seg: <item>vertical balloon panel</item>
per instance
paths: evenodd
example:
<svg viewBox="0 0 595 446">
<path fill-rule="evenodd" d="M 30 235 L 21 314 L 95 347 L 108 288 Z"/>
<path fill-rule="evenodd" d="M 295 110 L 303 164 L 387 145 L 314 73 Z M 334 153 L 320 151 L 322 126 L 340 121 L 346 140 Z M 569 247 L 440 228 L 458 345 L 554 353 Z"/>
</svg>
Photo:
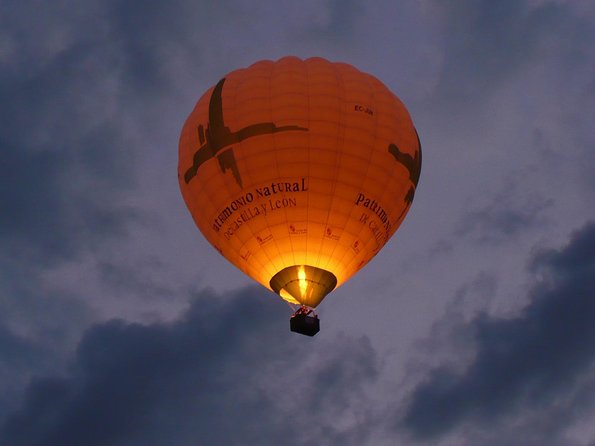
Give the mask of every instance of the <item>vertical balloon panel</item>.
<svg viewBox="0 0 595 446">
<path fill-rule="evenodd" d="M 228 74 L 202 96 L 183 127 L 179 147 L 179 175 L 182 194 L 199 229 L 216 249 L 242 271 L 291 302 L 316 306 L 329 291 L 345 282 L 375 255 L 394 233 L 411 205 L 421 165 L 421 150 L 413 124 L 404 106 L 380 81 L 346 64 L 332 63 L 320 58 L 302 60 L 288 56 L 276 62 L 264 61 Z"/>
</svg>

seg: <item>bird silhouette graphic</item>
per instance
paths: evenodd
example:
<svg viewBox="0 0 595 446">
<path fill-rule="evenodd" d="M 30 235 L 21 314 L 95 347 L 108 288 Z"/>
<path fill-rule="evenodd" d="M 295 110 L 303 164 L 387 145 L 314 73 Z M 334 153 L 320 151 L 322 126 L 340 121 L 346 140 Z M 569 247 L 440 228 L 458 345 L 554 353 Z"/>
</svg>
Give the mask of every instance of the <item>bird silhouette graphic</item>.
<svg viewBox="0 0 595 446">
<path fill-rule="evenodd" d="M 406 168 L 409 173 L 409 178 L 412 183 L 412 185 L 409 190 L 404 199 L 408 206 L 412 203 L 421 172 L 421 160 L 422 154 L 421 145 L 417 131 L 415 131 L 417 138 L 418 146 L 418 150 L 416 151 L 414 157 L 408 154 L 400 151 L 397 145 L 393 143 L 389 144 L 388 151 L 395 159 L 398 162 Z"/>
<path fill-rule="evenodd" d="M 212 158 L 217 157 L 221 171 L 224 173 L 230 169 L 238 185 L 243 187 L 240 173 L 235 158 L 232 145 L 251 137 L 287 131 L 305 131 L 309 129 L 295 125 L 278 126 L 272 122 L 265 122 L 253 124 L 233 132 L 224 123 L 222 96 L 223 87 L 226 79 L 222 78 L 216 85 L 211 95 L 209 103 L 209 114 L 206 132 L 202 125 L 197 126 L 200 146 L 194 154 L 192 166 L 185 171 L 184 179 L 187 184 L 195 177 L 201 165 Z"/>
</svg>

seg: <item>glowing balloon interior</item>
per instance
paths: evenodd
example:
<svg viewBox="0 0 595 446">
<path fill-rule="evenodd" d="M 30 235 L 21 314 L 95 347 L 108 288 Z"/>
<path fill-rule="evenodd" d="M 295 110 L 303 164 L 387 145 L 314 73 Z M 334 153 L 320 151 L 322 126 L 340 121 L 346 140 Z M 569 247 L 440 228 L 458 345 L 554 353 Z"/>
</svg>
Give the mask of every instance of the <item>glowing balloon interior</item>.
<svg viewBox="0 0 595 446">
<path fill-rule="evenodd" d="M 315 308 L 326 295 L 345 282 L 374 257 L 396 231 L 412 204 L 421 169 L 421 149 L 416 130 L 406 109 L 399 99 L 374 77 L 346 64 L 329 62 L 320 58 L 302 59 L 287 57 L 274 62 L 265 60 L 228 74 L 201 97 L 183 127 L 179 143 L 179 182 L 184 199 L 200 231 L 219 252 L 242 271 L 289 302 Z"/>
</svg>

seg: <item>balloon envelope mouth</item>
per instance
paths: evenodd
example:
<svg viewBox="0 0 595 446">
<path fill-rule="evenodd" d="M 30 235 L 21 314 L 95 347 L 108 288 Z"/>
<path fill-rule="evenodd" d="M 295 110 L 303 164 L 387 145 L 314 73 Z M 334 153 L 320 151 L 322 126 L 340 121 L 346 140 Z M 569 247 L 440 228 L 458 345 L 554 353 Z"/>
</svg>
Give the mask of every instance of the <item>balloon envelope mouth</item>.
<svg viewBox="0 0 595 446">
<path fill-rule="evenodd" d="M 289 302 L 308 306 L 314 308 L 323 300 L 325 296 L 333 290 L 337 284 L 337 277 L 332 273 L 323 269 L 307 265 L 296 265 L 287 267 L 275 274 L 270 281 L 270 286 L 273 291 Z"/>
</svg>

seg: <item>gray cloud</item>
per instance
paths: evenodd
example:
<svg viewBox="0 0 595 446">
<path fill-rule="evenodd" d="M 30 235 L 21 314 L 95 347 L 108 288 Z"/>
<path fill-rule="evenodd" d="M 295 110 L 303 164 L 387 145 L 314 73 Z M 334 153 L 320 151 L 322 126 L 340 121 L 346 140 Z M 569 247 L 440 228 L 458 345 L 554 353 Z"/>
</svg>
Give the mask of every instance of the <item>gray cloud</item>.
<svg viewBox="0 0 595 446">
<path fill-rule="evenodd" d="M 478 101 L 484 101 L 506 81 L 540 58 L 554 53 L 574 63 L 581 63 L 577 54 L 588 49 L 582 45 L 585 33 L 589 34 L 589 23 L 572 10 L 571 5 L 554 2 L 543 2 L 536 4 L 511 0 L 501 1 L 496 4 L 489 1 L 435 2 L 435 7 L 441 17 L 440 21 L 445 41 L 444 65 L 437 89 L 438 96 L 449 106 L 463 105 Z"/>
<path fill-rule="evenodd" d="M 318 335 L 316 350 L 312 349 L 312 340 L 289 332 L 286 313 L 260 288 L 253 287 L 223 296 L 204 291 L 181 319 L 169 324 L 144 325 L 113 321 L 95 326 L 88 330 L 80 344 L 70 370 L 66 375 L 41 377 L 31 382 L 22 408 L 8 417 L 2 426 L 0 438 L 3 444 L 45 446 L 71 444 L 102 445 L 144 444 L 148 445 L 233 444 L 361 444 L 370 431 L 365 422 L 367 404 L 363 386 L 375 380 L 378 372 L 374 351 L 365 339 L 356 340 L 343 337 L 332 342 Z M 355 417 L 339 426 L 335 421 L 346 414 Z"/>
<path fill-rule="evenodd" d="M 355 1 L 351 0 L 347 1 L 335 0 L 328 1 L 328 17 L 326 23 L 317 26 L 311 25 L 309 31 L 306 35 L 313 37 L 322 42 L 329 39 L 336 42 L 343 44 L 347 41 L 352 41 L 356 32 L 356 25 L 358 17 L 363 13 L 363 9 L 362 5 Z"/>
<path fill-rule="evenodd" d="M 31 14 L 31 26 L 46 34 L 33 40 L 22 27 L 24 23 L 15 19 L 21 11 L 16 5 L 9 15 L 2 15 L 3 32 L 10 35 L 15 43 L 14 54 L 0 72 L 0 102 L 7 105 L 0 108 L 0 164 L 3 168 L 0 180 L 0 327 L 15 340 L 25 342 L 24 352 L 31 352 L 28 362 L 21 362 L 21 367 L 12 367 L 10 345 L 2 344 L 0 363 L 3 378 L 0 388 L 11 399 L 16 398 L 32 374 L 57 370 L 81 329 L 90 320 L 90 310 L 75 296 L 50 291 L 44 286 L 43 273 L 62 262 L 79 258 L 81 254 L 98 248 L 108 241 L 126 234 L 129 223 L 139 216 L 136 211 L 123 203 L 122 196 L 134 183 L 131 153 L 125 132 L 119 125 L 117 114 L 112 115 L 113 79 L 99 53 L 91 51 L 90 38 L 83 32 L 78 40 L 68 37 L 72 27 L 68 20 L 69 14 L 44 17 L 47 12 L 40 8 L 39 15 Z M 63 34 L 59 33 L 54 20 L 64 24 Z"/>
<path fill-rule="evenodd" d="M 584 376 L 595 361 L 595 301 L 592 296 L 595 285 L 595 223 L 590 223 L 576 233 L 568 245 L 559 251 L 552 250 L 538 254 L 532 264 L 532 270 L 543 277 L 537 280 L 530 294 L 530 304 L 516 317 L 508 319 L 497 318 L 484 314 L 475 318 L 467 328 L 473 334 L 476 345 L 476 356 L 461 374 L 444 367 L 437 367 L 414 390 L 400 424 L 418 438 L 436 438 L 467 422 L 473 422 L 479 425 L 491 425 L 513 414 L 520 416 L 527 412 L 540 411 L 546 417 L 554 401 L 565 401 L 563 407 L 572 408 L 572 395 L 580 395 L 577 386 L 585 385 Z M 555 427 L 561 431 L 572 420 L 557 418 L 560 424 Z"/>
<path fill-rule="evenodd" d="M 118 202 L 121 192 L 133 183 L 134 163 L 125 133 L 119 122 L 120 115 L 116 110 L 118 82 L 117 73 L 113 70 L 114 54 L 100 44 L 102 34 L 88 35 L 68 22 L 68 14 L 63 17 L 42 8 L 29 25 L 44 31 L 46 40 L 38 35 L 35 44 L 21 27 L 23 22 L 7 23 L 6 31 L 15 43 L 14 56 L 8 61 L 1 75 L 0 102 L 9 105 L 0 111 L 0 156 L 5 173 L 0 177 L 0 211 L 3 217 L 0 227 L 0 239 L 7 248 L 3 253 L 15 257 L 26 256 L 28 261 L 46 262 L 69 257 L 99 240 L 122 232 L 135 213 Z M 24 11 L 15 6 L 8 17 L 18 16 Z"/>
<path fill-rule="evenodd" d="M 499 243 L 505 241 L 514 241 L 522 234 L 528 232 L 537 227 L 542 226 L 547 219 L 545 215 L 547 210 L 554 205 L 554 199 L 535 196 L 524 196 L 520 187 L 511 182 L 506 189 L 492 198 L 491 202 L 474 209 L 468 210 L 462 215 L 455 231 L 455 235 L 461 237 L 469 237 L 481 243 Z"/>
<path fill-rule="evenodd" d="M 117 143 L 109 138 L 81 138 L 81 153 L 75 154 L 64 148 L 38 148 L 16 147 L 12 149 L 5 145 L 1 157 L 6 171 L 0 180 L 0 211 L 3 217 L 0 227 L 0 239 L 5 249 L 3 253 L 15 260 L 22 259 L 36 263 L 45 263 L 72 256 L 79 250 L 93 245 L 98 240 L 122 233 L 126 225 L 135 215 L 134 211 L 117 204 L 117 197 L 112 185 L 106 185 L 109 180 L 118 183 L 118 172 L 106 168 L 107 172 L 99 165 L 93 163 L 94 151 L 100 150 L 106 158 L 118 158 L 118 153 L 114 154 Z M 76 187 L 69 178 L 80 175 L 84 178 Z M 94 164 L 86 168 L 85 163 Z"/>
<path fill-rule="evenodd" d="M 76 346 L 82 332 L 92 318 L 91 311 L 76 296 L 48 291 L 44 287 L 39 278 L 39 269 L 37 265 L 25 266 L 19 262 L 15 262 L 3 253 L 0 258 L 0 419 L 18 403 L 29 381 L 32 377 L 49 373 L 57 373 L 63 370 L 65 360 Z"/>
<path fill-rule="evenodd" d="M 49 357 L 48 352 L 34 342 L 24 337 L 19 335 L 12 330 L 5 326 L 4 321 L 0 321 L 0 350 L 2 353 L 2 359 L 0 363 L 0 419 L 3 419 L 21 395 L 20 392 L 25 387 L 28 380 L 31 376 L 30 370 L 42 370 L 46 368 Z"/>
</svg>

